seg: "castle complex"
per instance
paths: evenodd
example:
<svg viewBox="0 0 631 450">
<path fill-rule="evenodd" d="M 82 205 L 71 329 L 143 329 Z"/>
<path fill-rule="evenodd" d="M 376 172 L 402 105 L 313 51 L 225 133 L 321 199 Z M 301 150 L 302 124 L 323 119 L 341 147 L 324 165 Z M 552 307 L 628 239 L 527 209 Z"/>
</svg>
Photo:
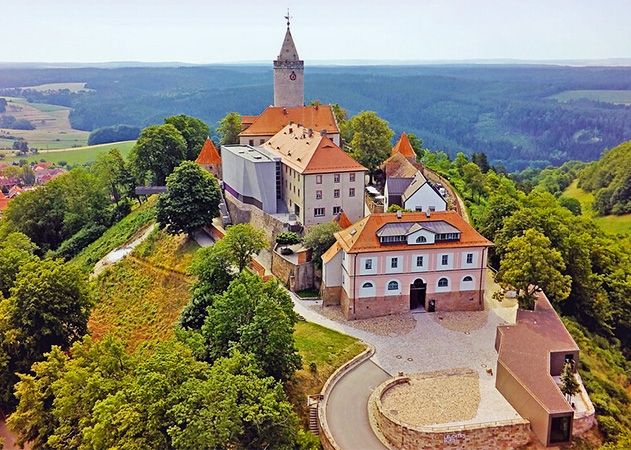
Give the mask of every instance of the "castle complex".
<svg viewBox="0 0 631 450">
<path fill-rule="evenodd" d="M 327 424 L 328 393 L 321 394 L 320 429 L 325 449 L 384 448 L 414 450 L 418 449 L 517 448 L 536 438 L 544 446 L 564 444 L 594 425 L 594 409 L 584 388 L 569 401 L 560 390 L 560 374 L 567 365 L 575 372 L 579 362 L 579 349 L 545 296 L 540 292 L 535 311 L 519 311 L 514 298 L 495 299 L 494 293 L 500 293 L 486 264 L 491 243 L 462 216 L 457 196 L 447 181 L 423 167 L 404 132 L 381 167 L 383 186 L 366 186 L 367 170 L 344 150 L 339 127 L 331 105 L 304 105 L 304 62 L 298 56 L 287 15 L 287 27 L 281 50 L 274 63 L 274 102 L 258 115 L 244 116 L 238 144 L 221 146 L 221 153 L 207 140 L 197 162 L 222 180 L 226 202 L 237 218 L 264 229 L 272 241 L 285 229 L 303 231 L 314 225 L 335 222 L 341 229 L 334 234 L 335 243 L 323 254 L 320 286 L 316 284 L 310 249 L 298 248 L 288 256 L 274 248 L 270 271 L 294 291 L 318 287 L 323 307 L 339 308 L 346 321 L 415 313 L 414 331 L 405 338 L 380 336 L 373 343 L 380 354 L 375 362 L 392 377 L 369 386 L 372 396 L 359 406 L 370 414 L 370 426 L 360 419 L 332 436 Z M 474 391 L 480 397 L 471 417 L 423 426 L 408 422 L 383 405 L 393 391 L 414 383 L 415 375 L 440 383 L 444 377 L 475 377 Z M 382 442 L 368 447 L 335 443 L 335 438 L 361 433 L 354 425 L 366 425 Z M 439 324 L 453 312 L 457 322 L 483 320 L 476 327 L 461 323 L 453 329 Z M 366 379 L 355 379 L 357 383 L 369 384 Z M 442 407 L 434 403 L 432 413 Z M 444 398 L 455 394 L 449 389 Z M 396 206 L 396 212 L 383 211 Z"/>
</svg>

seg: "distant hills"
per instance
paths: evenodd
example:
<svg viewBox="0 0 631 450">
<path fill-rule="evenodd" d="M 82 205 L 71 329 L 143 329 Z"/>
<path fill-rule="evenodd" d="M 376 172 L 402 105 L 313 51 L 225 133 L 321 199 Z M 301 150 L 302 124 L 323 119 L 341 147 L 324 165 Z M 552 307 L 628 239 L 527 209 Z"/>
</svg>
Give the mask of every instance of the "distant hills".
<svg viewBox="0 0 631 450">
<path fill-rule="evenodd" d="M 306 99 L 341 104 L 351 115 L 363 110 L 375 110 L 388 121 L 397 134 L 406 130 L 420 136 L 429 148 L 445 150 L 449 153 L 483 151 L 494 164 L 502 164 L 509 170 L 556 165 L 572 159 L 587 161 L 596 160 L 603 151 L 631 138 L 631 106 L 617 103 L 617 95 L 626 99 L 631 89 L 631 67 L 577 67 L 548 65 L 472 64 L 442 65 L 385 65 L 321 65 L 307 64 L 305 72 Z M 92 91 L 57 95 L 53 93 L 30 93 L 26 96 L 33 102 L 59 104 L 74 108 L 69 118 L 74 128 L 90 131 L 99 127 L 122 124 L 139 127 L 162 122 L 164 117 L 182 113 L 193 115 L 214 126 L 227 112 L 237 111 L 243 114 L 257 114 L 272 102 L 272 63 L 259 64 L 191 65 L 181 68 L 178 63 L 160 63 L 161 67 L 150 67 L 150 63 L 124 63 L 101 63 L 90 67 L 40 68 L 33 66 L 0 66 L 0 96 L 24 94 L 17 88 L 48 83 L 85 82 Z M 589 97 L 580 91 L 590 91 Z M 120 67 L 130 64 L 136 67 Z"/>
</svg>

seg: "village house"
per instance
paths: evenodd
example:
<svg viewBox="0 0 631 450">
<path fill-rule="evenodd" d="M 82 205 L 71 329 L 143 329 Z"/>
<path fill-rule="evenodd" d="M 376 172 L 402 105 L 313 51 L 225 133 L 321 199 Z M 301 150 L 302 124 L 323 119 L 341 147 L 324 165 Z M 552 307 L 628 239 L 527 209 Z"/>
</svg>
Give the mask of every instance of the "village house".
<svg viewBox="0 0 631 450">
<path fill-rule="evenodd" d="M 447 211 L 447 202 L 439 190 L 424 176 L 422 165 L 416 162 L 416 155 L 406 134 L 404 132 L 392 150 L 391 155 L 381 166 L 385 175 L 384 194 L 384 209 L 392 205 L 397 205 L 411 211 Z"/>
<path fill-rule="evenodd" d="M 322 257 L 323 262 L 321 291 L 325 305 L 340 304 L 343 313 L 347 319 L 359 319 L 399 313 L 411 310 L 426 311 L 463 311 L 482 310 L 488 248 L 493 245 L 454 211 L 428 212 L 404 212 L 373 214 L 335 234 L 336 242 Z"/>
</svg>

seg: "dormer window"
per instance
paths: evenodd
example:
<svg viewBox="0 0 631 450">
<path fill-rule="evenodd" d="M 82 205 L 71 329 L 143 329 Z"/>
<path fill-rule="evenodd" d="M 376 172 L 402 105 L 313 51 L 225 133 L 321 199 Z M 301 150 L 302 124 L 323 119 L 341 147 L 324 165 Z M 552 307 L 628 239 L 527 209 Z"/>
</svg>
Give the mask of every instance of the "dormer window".
<svg viewBox="0 0 631 450">
<path fill-rule="evenodd" d="M 424 236 L 418 236 L 416 239 L 416 243 L 425 243 L 427 242 L 427 238 Z"/>
</svg>

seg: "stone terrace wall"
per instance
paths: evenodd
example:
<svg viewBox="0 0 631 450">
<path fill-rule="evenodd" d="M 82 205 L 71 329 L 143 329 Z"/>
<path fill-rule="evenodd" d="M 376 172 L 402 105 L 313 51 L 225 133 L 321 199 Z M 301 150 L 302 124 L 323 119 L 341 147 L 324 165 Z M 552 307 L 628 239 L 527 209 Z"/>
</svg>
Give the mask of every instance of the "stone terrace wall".
<svg viewBox="0 0 631 450">
<path fill-rule="evenodd" d="M 260 209 L 252 205 L 246 204 L 240 201 L 226 191 L 225 194 L 226 204 L 230 213 L 233 223 L 237 224 L 242 223 L 249 223 L 256 228 L 264 231 L 269 241 L 273 242 L 277 234 L 286 230 L 285 226 L 283 222 L 264 212 Z"/>
<path fill-rule="evenodd" d="M 376 425 L 389 447 L 401 450 L 419 450 L 423 449 L 458 450 L 472 449 L 476 448 L 483 449 L 489 448 L 507 450 L 516 448 L 528 443 L 531 439 L 529 422 L 525 419 L 481 424 L 465 425 L 457 427 L 441 426 L 412 427 L 399 421 L 384 410 L 381 400 L 387 391 L 398 384 L 409 382 L 409 377 L 398 377 L 385 382 L 374 391 L 369 400 L 369 410 L 372 424 Z"/>
</svg>

